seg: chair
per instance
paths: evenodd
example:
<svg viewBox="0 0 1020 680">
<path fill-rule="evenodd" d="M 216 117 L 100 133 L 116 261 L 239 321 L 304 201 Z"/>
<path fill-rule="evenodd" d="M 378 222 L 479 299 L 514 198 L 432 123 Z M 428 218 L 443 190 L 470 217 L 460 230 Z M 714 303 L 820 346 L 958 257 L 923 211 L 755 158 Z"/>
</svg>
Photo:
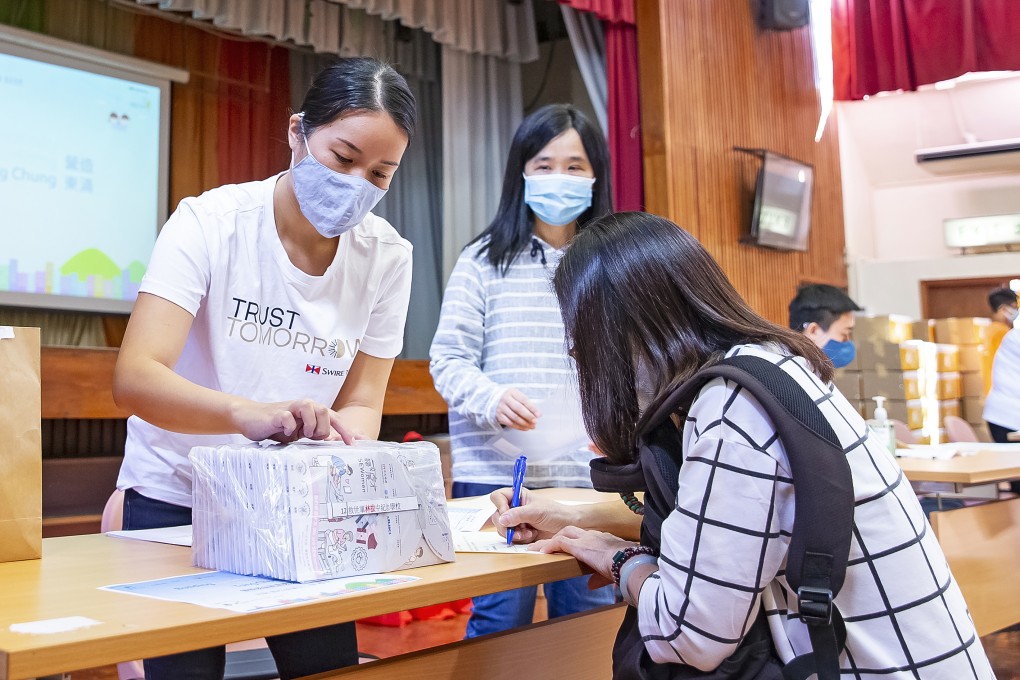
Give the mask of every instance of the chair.
<svg viewBox="0 0 1020 680">
<path fill-rule="evenodd" d="M 913 433 L 905 423 L 899 420 L 891 419 L 889 422 L 893 425 L 896 440 L 898 444 L 909 445 L 915 445 L 918 443 L 917 439 Z"/>
<path fill-rule="evenodd" d="M 266 680 L 278 678 L 274 660 L 263 640 L 227 645 L 225 680 Z M 123 526 L 123 507 L 124 493 L 119 490 L 114 490 L 107 502 L 102 513 L 100 528 L 102 533 L 121 530 Z M 117 663 L 118 680 L 140 680 L 144 678 L 143 661 L 136 660 Z"/>
<path fill-rule="evenodd" d="M 944 422 L 945 431 L 950 442 L 954 443 L 963 442 L 978 442 L 979 440 L 975 431 L 971 425 L 960 417 L 950 415 L 945 417 Z"/>
</svg>

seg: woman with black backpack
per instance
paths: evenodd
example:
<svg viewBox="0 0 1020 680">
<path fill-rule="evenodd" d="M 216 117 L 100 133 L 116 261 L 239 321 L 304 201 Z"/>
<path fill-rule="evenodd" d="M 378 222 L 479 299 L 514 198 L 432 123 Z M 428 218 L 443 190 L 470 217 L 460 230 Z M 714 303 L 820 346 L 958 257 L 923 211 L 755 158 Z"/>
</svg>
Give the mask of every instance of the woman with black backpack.
<svg viewBox="0 0 1020 680">
<path fill-rule="evenodd" d="M 509 509 L 508 490 L 494 492 L 496 527 L 517 526 L 515 537 L 544 552 L 565 551 L 592 568 L 599 579 L 616 582 L 630 607 L 614 651 L 614 677 L 619 678 L 825 678 L 994 678 L 960 591 L 909 484 L 889 451 L 870 433 L 862 417 L 831 383 L 832 363 L 804 336 L 763 319 L 749 308 L 698 240 L 665 219 L 642 213 L 618 213 L 591 222 L 563 258 L 554 279 L 572 355 L 576 361 L 585 422 L 592 440 L 605 457 L 591 463 L 595 488 L 621 491 L 627 505 L 597 506 L 587 514 L 524 494 L 521 508 Z M 597 530 L 636 528 L 622 513 L 641 512 L 640 544 Z M 642 505 L 630 491 L 645 491 Z"/>
</svg>

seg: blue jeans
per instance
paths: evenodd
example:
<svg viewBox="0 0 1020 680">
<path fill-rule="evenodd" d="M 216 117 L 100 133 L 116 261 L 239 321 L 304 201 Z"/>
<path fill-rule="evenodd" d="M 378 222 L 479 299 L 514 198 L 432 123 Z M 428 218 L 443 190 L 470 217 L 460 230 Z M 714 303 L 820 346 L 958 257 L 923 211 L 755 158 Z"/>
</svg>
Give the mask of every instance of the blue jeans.
<svg viewBox="0 0 1020 680">
<path fill-rule="evenodd" d="M 268 637 L 266 639 L 282 680 L 320 673 L 358 663 L 356 630 L 353 621 L 304 631 Z M 143 660 L 146 680 L 223 680 L 226 659 L 225 646 L 209 648 Z M 131 489 L 125 492 L 123 516 L 124 529 L 129 530 L 176 526 L 191 524 L 191 509 L 148 498 Z"/>
<path fill-rule="evenodd" d="M 532 623 L 537 593 L 537 585 L 477 597 L 473 598 L 473 607 L 465 637 L 470 638 L 498 632 Z M 593 591 L 587 588 L 588 575 L 546 584 L 543 587 L 550 619 L 583 611 L 616 602 L 615 586 L 606 586 Z M 501 487 L 496 485 L 460 482 L 454 482 L 452 492 L 453 498 L 487 495 Z"/>
</svg>

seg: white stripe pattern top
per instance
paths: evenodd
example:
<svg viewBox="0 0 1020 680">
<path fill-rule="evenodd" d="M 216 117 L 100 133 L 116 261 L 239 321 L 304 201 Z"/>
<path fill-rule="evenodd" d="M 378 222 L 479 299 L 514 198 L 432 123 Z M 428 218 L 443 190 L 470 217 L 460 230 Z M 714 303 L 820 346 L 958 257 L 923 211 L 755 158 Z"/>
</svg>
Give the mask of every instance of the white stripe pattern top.
<svg viewBox="0 0 1020 680">
<path fill-rule="evenodd" d="M 496 408 L 503 393 L 514 386 L 531 399 L 545 399 L 566 383 L 577 383 L 573 362 L 566 354 L 563 323 L 550 280 L 565 250 L 558 250 L 536 238 L 541 249 L 530 247 L 523 249 L 504 276 L 479 254 L 481 243 L 471 244 L 461 253 L 445 291 L 437 332 L 432 344 L 430 369 L 437 389 L 448 403 L 454 480 L 460 482 L 507 485 L 511 484 L 515 456 L 501 453 L 486 443 L 501 430 L 496 420 Z M 527 487 L 591 487 L 588 462 L 593 455 L 586 449 L 580 449 L 546 463 L 528 463 L 526 482 Z"/>
</svg>

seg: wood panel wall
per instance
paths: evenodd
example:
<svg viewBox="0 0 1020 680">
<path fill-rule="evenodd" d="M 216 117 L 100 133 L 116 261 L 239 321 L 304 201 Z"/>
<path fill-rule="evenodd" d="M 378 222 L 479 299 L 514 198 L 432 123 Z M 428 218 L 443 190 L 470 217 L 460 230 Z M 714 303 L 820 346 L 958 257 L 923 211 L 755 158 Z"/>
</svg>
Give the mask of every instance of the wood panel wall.
<svg viewBox="0 0 1020 680">
<path fill-rule="evenodd" d="M 813 142 L 820 108 L 814 85 L 810 37 L 806 28 L 785 32 L 759 30 L 754 23 L 752 0 L 637 0 L 637 23 L 641 80 L 641 98 L 647 210 L 667 217 L 693 233 L 707 247 L 751 306 L 770 320 L 786 325 L 788 304 L 799 284 L 807 282 L 846 286 L 842 198 L 835 114 L 831 115 L 820 143 Z M 765 148 L 813 165 L 815 173 L 809 250 L 805 253 L 771 251 L 739 243 L 750 226 L 757 159 L 733 150 L 734 146 Z"/>
</svg>

